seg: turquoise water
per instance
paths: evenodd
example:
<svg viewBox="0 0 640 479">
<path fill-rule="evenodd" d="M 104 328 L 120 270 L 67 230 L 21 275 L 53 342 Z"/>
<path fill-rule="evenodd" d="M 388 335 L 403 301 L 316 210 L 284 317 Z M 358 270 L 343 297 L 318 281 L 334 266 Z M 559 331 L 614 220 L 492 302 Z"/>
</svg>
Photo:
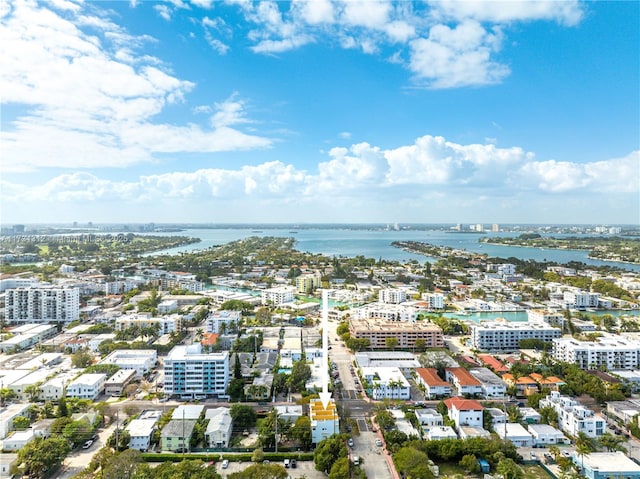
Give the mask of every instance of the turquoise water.
<svg viewBox="0 0 640 479">
<path fill-rule="evenodd" d="M 403 261 L 414 260 L 422 262 L 435 260 L 426 256 L 405 251 L 390 245 L 394 241 L 419 241 L 437 245 L 486 254 L 493 257 L 528 259 L 539 261 L 553 261 L 564 264 L 570 261 L 577 261 L 592 265 L 602 265 L 615 266 L 634 271 L 640 271 L 640 265 L 596 260 L 588 258 L 588 252 L 579 250 L 559 250 L 478 243 L 480 237 L 513 237 L 520 233 L 451 233 L 435 230 L 402 230 L 398 231 L 325 228 L 301 229 L 294 232 L 290 228 L 255 230 L 244 228 L 221 228 L 219 229 L 186 229 L 179 232 L 162 234 L 188 236 L 200 238 L 202 242 L 153 253 L 153 255 L 168 254 L 201 250 L 252 236 L 267 236 L 292 237 L 296 239 L 296 249 L 305 252 L 335 256 L 354 257 L 360 255 L 369 258 Z"/>
</svg>

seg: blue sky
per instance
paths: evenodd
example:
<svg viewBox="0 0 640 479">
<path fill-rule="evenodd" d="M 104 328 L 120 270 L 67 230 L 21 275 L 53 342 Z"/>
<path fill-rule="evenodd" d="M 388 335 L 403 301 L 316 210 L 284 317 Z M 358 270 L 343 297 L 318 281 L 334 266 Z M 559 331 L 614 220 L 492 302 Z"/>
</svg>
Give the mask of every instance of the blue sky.
<svg viewBox="0 0 640 479">
<path fill-rule="evenodd" d="M 0 1 L 1 178 L 1 220 L 3 224 L 49 222 L 331 222 L 640 223 L 640 2 L 407 1 L 336 1 L 252 2 L 237 0 L 79 2 L 70 0 L 32 1 Z"/>
</svg>

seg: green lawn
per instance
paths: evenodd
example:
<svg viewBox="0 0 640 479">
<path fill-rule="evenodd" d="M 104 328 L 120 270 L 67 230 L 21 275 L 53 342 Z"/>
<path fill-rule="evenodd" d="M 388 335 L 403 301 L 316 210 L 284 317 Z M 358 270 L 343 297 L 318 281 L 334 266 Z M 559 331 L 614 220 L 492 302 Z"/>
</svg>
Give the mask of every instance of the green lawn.
<svg viewBox="0 0 640 479">
<path fill-rule="evenodd" d="M 467 472 L 456 464 L 450 463 L 443 464 L 438 464 L 441 478 L 446 477 L 450 478 L 463 477 L 467 479 L 483 478 L 483 474 L 472 474 Z M 539 465 L 528 465 L 526 466 L 521 466 L 524 472 L 524 478 L 529 479 L 549 479 L 551 476 L 546 473 Z"/>
</svg>

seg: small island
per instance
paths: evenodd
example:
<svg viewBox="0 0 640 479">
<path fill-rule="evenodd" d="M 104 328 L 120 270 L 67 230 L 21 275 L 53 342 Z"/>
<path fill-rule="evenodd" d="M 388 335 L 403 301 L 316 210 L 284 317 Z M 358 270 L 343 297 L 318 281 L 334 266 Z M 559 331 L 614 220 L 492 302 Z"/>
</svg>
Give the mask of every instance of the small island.
<svg viewBox="0 0 640 479">
<path fill-rule="evenodd" d="M 640 264 L 640 239 L 615 236 L 592 236 L 578 237 L 574 236 L 561 238 L 553 237 L 545 237 L 536 233 L 528 233 L 513 237 L 493 237 L 481 238 L 479 242 L 511 246 L 532 247 L 538 248 L 561 249 L 584 250 L 589 251 L 589 257 L 595 259 Z"/>
</svg>

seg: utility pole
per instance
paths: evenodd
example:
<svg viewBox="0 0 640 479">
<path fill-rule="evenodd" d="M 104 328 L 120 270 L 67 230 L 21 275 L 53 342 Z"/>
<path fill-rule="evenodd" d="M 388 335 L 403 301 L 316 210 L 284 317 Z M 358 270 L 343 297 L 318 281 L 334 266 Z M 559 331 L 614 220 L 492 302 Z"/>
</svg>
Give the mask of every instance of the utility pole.
<svg viewBox="0 0 640 479">
<path fill-rule="evenodd" d="M 275 434 L 274 438 L 275 440 L 275 452 L 277 455 L 278 449 L 278 413 L 277 409 L 274 408 L 275 418 Z"/>
<path fill-rule="evenodd" d="M 117 452 L 119 449 L 119 415 L 119 409 L 116 409 L 116 428 L 115 433 L 116 435 L 115 448 Z"/>
</svg>

